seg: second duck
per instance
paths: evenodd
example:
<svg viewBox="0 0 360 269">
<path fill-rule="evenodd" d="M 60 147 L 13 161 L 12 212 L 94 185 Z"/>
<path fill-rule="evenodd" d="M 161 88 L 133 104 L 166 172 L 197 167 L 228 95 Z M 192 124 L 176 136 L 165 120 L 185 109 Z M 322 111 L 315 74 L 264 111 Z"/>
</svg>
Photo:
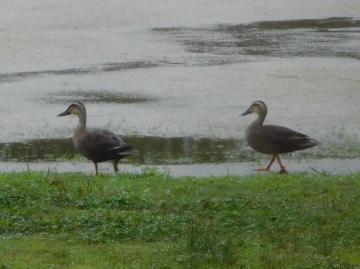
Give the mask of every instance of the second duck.
<svg viewBox="0 0 360 269">
<path fill-rule="evenodd" d="M 256 120 L 251 124 L 249 126 L 246 131 L 246 139 L 249 145 L 255 150 L 259 152 L 272 155 L 270 162 L 265 168 L 255 169 L 258 171 L 269 171 L 276 158 L 280 166 L 280 173 L 285 173 L 287 172 L 285 167 L 280 160 L 279 154 L 288 153 L 305 149 L 318 145 L 318 141 L 306 135 L 282 126 L 274 125 L 263 125 L 263 123 L 267 114 L 267 105 L 262 101 L 255 101 L 242 115 L 247 115 L 255 112 L 258 115 Z"/>
</svg>

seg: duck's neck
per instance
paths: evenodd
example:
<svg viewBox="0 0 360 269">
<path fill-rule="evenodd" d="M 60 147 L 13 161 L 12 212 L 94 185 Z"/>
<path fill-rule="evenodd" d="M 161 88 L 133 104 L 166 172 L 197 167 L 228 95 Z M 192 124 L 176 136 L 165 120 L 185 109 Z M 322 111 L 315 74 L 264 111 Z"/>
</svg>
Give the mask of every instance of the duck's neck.
<svg viewBox="0 0 360 269">
<path fill-rule="evenodd" d="M 82 114 L 78 115 L 79 121 L 79 123 L 76 129 L 76 132 L 81 132 L 86 130 L 86 113 L 80 113 Z"/>
<path fill-rule="evenodd" d="M 259 113 L 257 119 L 252 123 L 251 124 L 249 127 L 253 127 L 262 126 L 266 116 L 266 113 Z"/>
</svg>

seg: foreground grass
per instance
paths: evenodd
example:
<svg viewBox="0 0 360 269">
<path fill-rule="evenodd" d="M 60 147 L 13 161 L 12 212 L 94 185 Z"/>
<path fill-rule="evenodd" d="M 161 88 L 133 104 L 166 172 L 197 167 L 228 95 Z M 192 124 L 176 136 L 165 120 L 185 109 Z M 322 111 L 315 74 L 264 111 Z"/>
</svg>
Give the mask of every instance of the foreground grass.
<svg viewBox="0 0 360 269">
<path fill-rule="evenodd" d="M 271 174 L 265 176 L 198 178 L 176 178 L 146 170 L 143 174 L 130 174 L 115 176 L 90 177 L 82 174 L 64 174 L 48 175 L 40 173 L 28 173 L 0 174 L 0 268 L 200 268 L 335 268 L 360 268 L 360 174 L 345 176 L 332 176 L 308 174 L 286 175 Z"/>
</svg>

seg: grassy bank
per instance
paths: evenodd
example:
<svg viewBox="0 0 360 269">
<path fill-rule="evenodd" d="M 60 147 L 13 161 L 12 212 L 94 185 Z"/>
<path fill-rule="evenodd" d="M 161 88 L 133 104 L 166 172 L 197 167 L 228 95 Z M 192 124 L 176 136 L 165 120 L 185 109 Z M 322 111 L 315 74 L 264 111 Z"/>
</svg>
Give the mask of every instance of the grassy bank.
<svg viewBox="0 0 360 269">
<path fill-rule="evenodd" d="M 345 176 L 332 176 L 308 174 L 284 175 L 275 174 L 243 177 L 191 178 L 173 178 L 167 175 L 160 175 L 153 171 L 146 171 L 142 174 L 110 175 L 96 177 L 79 174 L 54 174 L 30 173 L 0 174 L 0 268 L 196 268 L 352 268 L 360 268 L 360 174 Z"/>
</svg>

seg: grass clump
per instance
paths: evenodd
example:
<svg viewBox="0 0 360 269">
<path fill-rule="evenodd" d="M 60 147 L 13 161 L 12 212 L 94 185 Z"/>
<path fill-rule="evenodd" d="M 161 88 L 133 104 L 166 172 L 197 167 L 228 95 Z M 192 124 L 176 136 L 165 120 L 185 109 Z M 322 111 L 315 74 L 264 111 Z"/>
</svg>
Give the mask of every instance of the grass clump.
<svg viewBox="0 0 360 269">
<path fill-rule="evenodd" d="M 274 268 L 279 269 L 284 268 L 360 268 L 360 235 L 359 231 L 360 215 L 360 174 L 337 176 L 307 174 L 281 175 L 275 174 L 241 177 L 177 178 L 150 170 L 139 174 L 107 175 L 95 177 L 77 173 L 47 175 L 42 173 L 0 173 L 0 268 Z"/>
</svg>

